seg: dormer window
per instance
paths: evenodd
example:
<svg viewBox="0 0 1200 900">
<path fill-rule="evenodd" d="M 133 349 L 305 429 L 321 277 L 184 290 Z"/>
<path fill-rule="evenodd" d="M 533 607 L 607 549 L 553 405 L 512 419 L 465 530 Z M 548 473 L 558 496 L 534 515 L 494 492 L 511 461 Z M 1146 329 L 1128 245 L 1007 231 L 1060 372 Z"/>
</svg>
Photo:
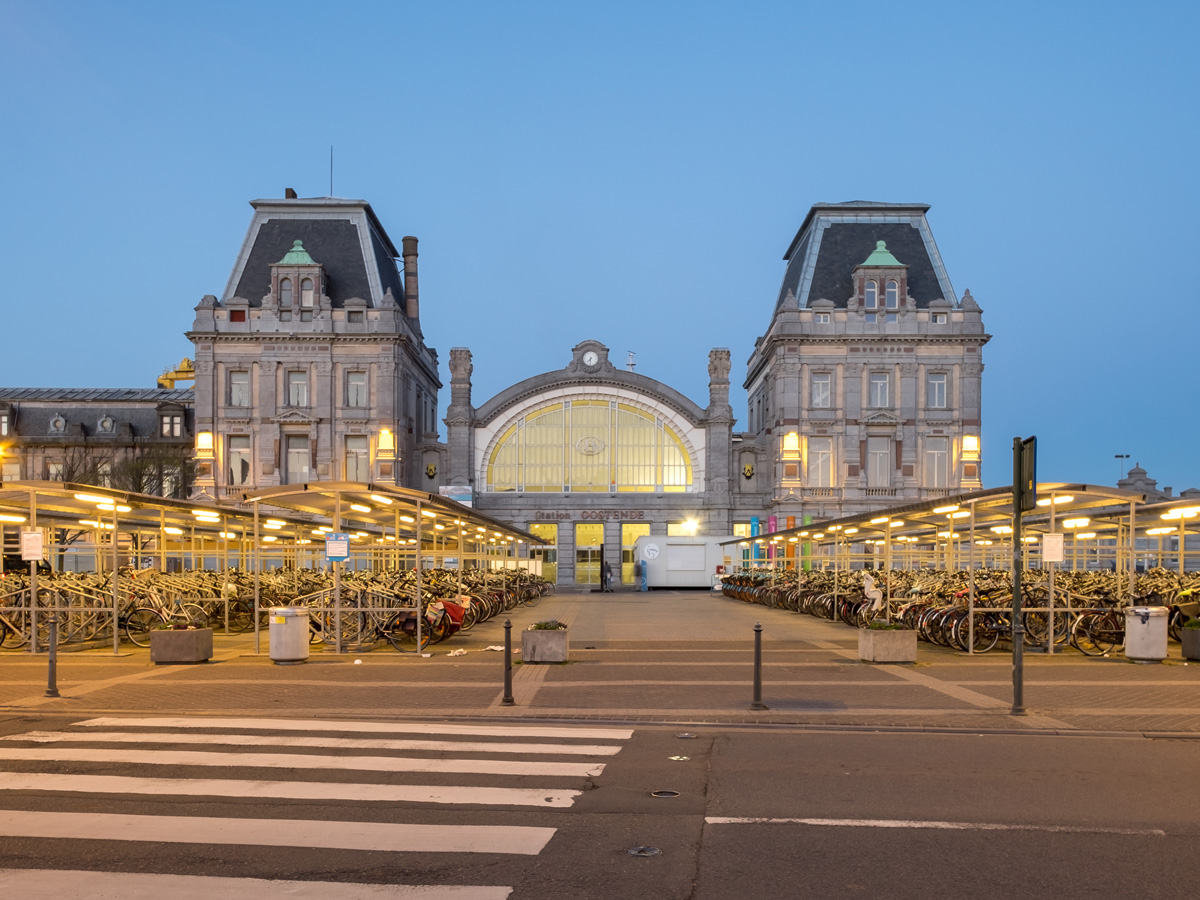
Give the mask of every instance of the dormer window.
<svg viewBox="0 0 1200 900">
<path fill-rule="evenodd" d="M 114 420 L 108 416 L 103 416 L 98 423 L 98 433 L 108 434 L 112 433 L 114 428 Z"/>
<path fill-rule="evenodd" d="M 65 429 L 65 421 L 61 415 L 56 415 L 51 418 L 49 425 L 51 433 L 63 433 Z"/>
<path fill-rule="evenodd" d="M 947 323 L 947 313 L 931 313 L 931 323 L 937 325 L 943 325 Z"/>
<path fill-rule="evenodd" d="M 814 324 L 830 324 L 830 313 L 815 313 L 813 318 Z"/>
<path fill-rule="evenodd" d="M 301 315 L 301 321 L 311 321 L 313 316 L 314 298 L 314 284 L 312 279 L 308 278 L 304 278 L 301 283 L 301 295 L 300 299 Z"/>
<path fill-rule="evenodd" d="M 878 308 L 878 287 L 876 281 L 867 281 L 864 292 L 864 308 L 868 310 L 874 310 Z"/>
<path fill-rule="evenodd" d="M 291 279 L 285 278 L 280 281 L 279 292 L 280 306 L 290 308 L 293 302 L 293 291 Z"/>
<path fill-rule="evenodd" d="M 890 281 L 886 282 L 885 295 L 886 308 L 889 310 L 894 310 L 898 309 L 898 285 L 896 281 Z"/>
</svg>

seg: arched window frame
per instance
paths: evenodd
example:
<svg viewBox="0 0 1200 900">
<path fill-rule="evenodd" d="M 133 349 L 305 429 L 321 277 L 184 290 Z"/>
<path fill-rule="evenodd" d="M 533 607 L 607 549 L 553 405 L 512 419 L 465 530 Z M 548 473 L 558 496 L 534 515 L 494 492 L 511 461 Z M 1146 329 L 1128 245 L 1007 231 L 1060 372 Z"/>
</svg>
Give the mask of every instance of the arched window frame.
<svg viewBox="0 0 1200 900">
<path fill-rule="evenodd" d="M 279 281 L 279 304 L 281 308 L 291 308 L 293 301 L 293 291 L 291 278 L 284 278 Z"/>
<path fill-rule="evenodd" d="M 864 308 L 867 310 L 876 310 L 878 307 L 878 284 L 873 280 L 868 280 L 865 285 L 864 290 Z"/>
<path fill-rule="evenodd" d="M 890 280 L 886 282 L 885 291 L 885 296 L 886 308 L 889 310 L 897 310 L 899 307 L 899 300 L 898 283 L 894 280 Z"/>
</svg>

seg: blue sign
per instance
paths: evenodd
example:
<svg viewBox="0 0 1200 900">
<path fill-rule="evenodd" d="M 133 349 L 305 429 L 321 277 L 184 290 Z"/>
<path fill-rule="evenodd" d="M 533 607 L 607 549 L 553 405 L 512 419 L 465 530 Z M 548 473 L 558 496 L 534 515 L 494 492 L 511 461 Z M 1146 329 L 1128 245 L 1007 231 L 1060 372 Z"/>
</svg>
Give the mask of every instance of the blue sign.
<svg viewBox="0 0 1200 900">
<path fill-rule="evenodd" d="M 350 537 L 348 533 L 326 533 L 325 537 L 326 551 L 326 557 L 327 561 L 346 561 L 349 557 L 349 549 Z"/>
</svg>

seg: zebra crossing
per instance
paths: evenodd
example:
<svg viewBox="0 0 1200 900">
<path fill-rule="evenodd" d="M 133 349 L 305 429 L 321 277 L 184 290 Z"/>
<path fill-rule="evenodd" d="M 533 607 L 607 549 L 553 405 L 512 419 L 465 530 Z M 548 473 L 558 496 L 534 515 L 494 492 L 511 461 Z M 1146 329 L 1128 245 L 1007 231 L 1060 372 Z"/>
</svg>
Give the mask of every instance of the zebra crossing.
<svg viewBox="0 0 1200 900">
<path fill-rule="evenodd" d="M 474 808 L 520 812 L 568 809 L 633 734 L 630 729 L 520 725 L 159 716 L 90 718 L 56 731 L 36 731 L 0 736 L 0 839 L 101 840 L 174 846 L 303 848 L 309 850 L 436 854 L 498 854 L 529 857 L 541 854 L 558 829 L 542 824 L 446 824 L 428 811 Z M 297 898 L 403 897 L 407 900 L 499 900 L 510 895 L 511 885 L 345 883 L 232 876 L 221 870 L 199 875 L 0 867 L 0 892 L 25 899 L 67 895 L 140 898 Z M 273 813 L 292 801 L 358 810 L 363 803 L 376 812 L 365 818 L 342 814 L 341 820 L 247 816 L 244 801 L 270 802 Z M 145 802 L 157 810 L 165 798 L 173 810 L 186 810 L 186 803 L 203 804 L 203 815 L 92 811 L 107 798 L 126 804 Z M 30 798 L 51 799 L 47 809 L 31 809 Z M 86 803 L 87 811 L 71 811 L 72 803 Z M 215 777 L 203 777 L 205 768 L 219 769 Z M 361 773 L 372 773 L 378 781 L 364 781 Z M 263 777 L 274 769 L 284 778 Z"/>
</svg>

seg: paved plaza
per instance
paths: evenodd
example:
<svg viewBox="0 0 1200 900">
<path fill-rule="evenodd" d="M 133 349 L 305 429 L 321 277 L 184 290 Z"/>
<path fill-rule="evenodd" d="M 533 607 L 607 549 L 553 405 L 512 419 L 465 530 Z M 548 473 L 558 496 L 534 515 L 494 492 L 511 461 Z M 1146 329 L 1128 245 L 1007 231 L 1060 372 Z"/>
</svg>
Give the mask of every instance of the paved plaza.
<svg viewBox="0 0 1200 900">
<path fill-rule="evenodd" d="M 1170 659 L 1157 665 L 1083 656 L 1072 650 L 1053 655 L 1026 652 L 1025 696 L 1028 716 L 1011 716 L 1011 654 L 1000 650 L 976 657 L 921 643 L 916 665 L 872 665 L 857 660 L 857 632 L 845 626 L 786 611 L 762 608 L 707 592 L 596 593 L 567 590 L 511 614 L 514 647 L 520 648 L 520 630 L 535 621 L 556 618 L 570 625 L 570 663 L 555 665 L 522 665 L 514 653 L 513 706 L 503 706 L 503 653 L 489 649 L 503 644 L 503 616 L 429 648 L 427 657 L 398 653 L 386 645 L 365 653 L 339 655 L 316 648 L 306 664 L 278 666 L 270 660 L 265 629 L 256 655 L 254 635 L 216 636 L 214 660 L 202 665 L 154 666 L 147 651 L 124 643 L 118 656 L 110 648 L 59 653 L 59 698 L 46 698 L 47 657 L 17 650 L 0 652 L 0 716 L 155 713 L 335 717 L 444 717 L 806 726 L 810 728 L 1088 734 L 1200 735 L 1200 664 L 1189 665 L 1172 643 Z M 763 699 L 769 709 L 751 712 L 754 623 L 763 624 Z"/>
</svg>

